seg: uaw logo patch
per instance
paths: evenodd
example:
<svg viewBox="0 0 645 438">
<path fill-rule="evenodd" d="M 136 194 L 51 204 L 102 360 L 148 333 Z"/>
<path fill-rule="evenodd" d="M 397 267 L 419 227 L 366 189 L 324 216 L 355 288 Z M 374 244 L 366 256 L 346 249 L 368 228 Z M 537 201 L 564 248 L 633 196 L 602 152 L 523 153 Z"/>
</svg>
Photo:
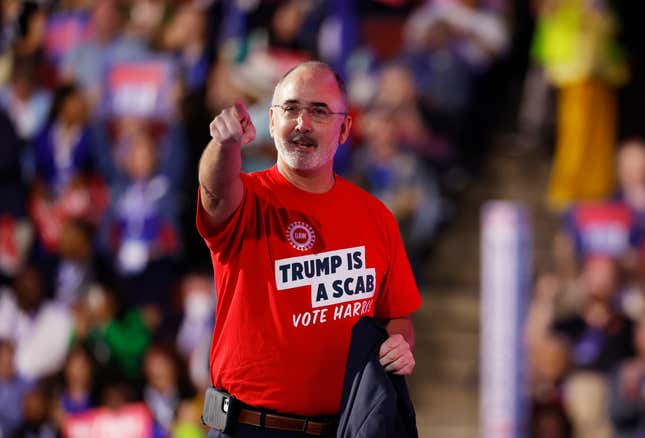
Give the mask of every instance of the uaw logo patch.
<svg viewBox="0 0 645 438">
<path fill-rule="evenodd" d="M 316 236 L 313 228 L 308 224 L 302 221 L 295 221 L 289 225 L 286 231 L 286 237 L 292 247 L 300 251 L 305 251 L 309 250 L 313 247 L 316 240 Z"/>
</svg>

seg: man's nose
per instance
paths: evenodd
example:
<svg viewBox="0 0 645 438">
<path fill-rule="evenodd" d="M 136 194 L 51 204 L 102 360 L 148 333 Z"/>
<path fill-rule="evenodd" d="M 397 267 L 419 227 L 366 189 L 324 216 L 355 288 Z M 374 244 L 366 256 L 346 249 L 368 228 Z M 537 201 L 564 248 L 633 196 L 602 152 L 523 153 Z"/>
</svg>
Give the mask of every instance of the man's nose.
<svg viewBox="0 0 645 438">
<path fill-rule="evenodd" d="M 306 108 L 302 108 L 298 116 L 297 121 L 296 130 L 300 132 L 307 132 L 311 131 L 312 125 L 312 121 L 310 113 Z"/>
</svg>

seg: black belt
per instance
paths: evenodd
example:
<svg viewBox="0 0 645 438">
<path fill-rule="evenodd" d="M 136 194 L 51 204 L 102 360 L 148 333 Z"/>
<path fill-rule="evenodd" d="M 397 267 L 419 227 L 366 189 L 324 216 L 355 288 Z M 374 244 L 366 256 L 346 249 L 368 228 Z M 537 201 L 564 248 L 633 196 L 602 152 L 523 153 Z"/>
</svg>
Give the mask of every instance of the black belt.
<svg viewBox="0 0 645 438">
<path fill-rule="evenodd" d="M 268 413 L 253 409 L 254 408 L 241 407 L 237 419 L 238 423 L 273 429 L 288 431 L 301 432 L 316 436 L 322 436 L 331 434 L 335 429 L 336 425 L 336 421 L 321 421 L 314 419 L 304 418 L 286 415 L 282 414 Z"/>
</svg>

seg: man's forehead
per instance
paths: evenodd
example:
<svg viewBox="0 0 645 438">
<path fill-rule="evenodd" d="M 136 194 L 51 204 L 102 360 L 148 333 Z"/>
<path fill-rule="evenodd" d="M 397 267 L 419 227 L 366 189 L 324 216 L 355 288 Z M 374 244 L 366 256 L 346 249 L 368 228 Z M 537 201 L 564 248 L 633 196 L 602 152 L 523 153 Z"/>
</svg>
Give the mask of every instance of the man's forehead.
<svg viewBox="0 0 645 438">
<path fill-rule="evenodd" d="M 289 101 L 311 104 L 317 103 L 329 105 L 334 103 L 343 101 L 342 95 L 333 73 L 326 68 L 303 66 L 293 71 L 280 82 L 276 88 L 275 93 L 275 101 L 281 103 Z"/>
</svg>

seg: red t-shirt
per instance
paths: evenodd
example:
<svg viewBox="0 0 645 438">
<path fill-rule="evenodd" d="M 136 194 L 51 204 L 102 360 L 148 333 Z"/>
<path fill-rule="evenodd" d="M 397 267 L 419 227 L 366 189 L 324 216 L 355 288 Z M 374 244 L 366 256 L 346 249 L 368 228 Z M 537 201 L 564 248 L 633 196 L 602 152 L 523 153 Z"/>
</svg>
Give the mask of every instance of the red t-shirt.
<svg viewBox="0 0 645 438">
<path fill-rule="evenodd" d="M 303 191 L 290 184 L 275 167 L 268 170 L 241 176 L 245 190 L 241 204 L 228 221 L 211 235 L 201 205 L 198 201 L 197 225 L 211 252 L 218 298 L 215 326 L 210 358 L 212 383 L 251 405 L 299 415 L 338 414 L 352 325 L 363 315 L 385 318 L 394 318 L 408 315 L 420 306 L 421 299 L 413 277 L 394 217 L 380 201 L 337 175 L 334 187 L 325 194 L 314 194 Z"/>
</svg>

